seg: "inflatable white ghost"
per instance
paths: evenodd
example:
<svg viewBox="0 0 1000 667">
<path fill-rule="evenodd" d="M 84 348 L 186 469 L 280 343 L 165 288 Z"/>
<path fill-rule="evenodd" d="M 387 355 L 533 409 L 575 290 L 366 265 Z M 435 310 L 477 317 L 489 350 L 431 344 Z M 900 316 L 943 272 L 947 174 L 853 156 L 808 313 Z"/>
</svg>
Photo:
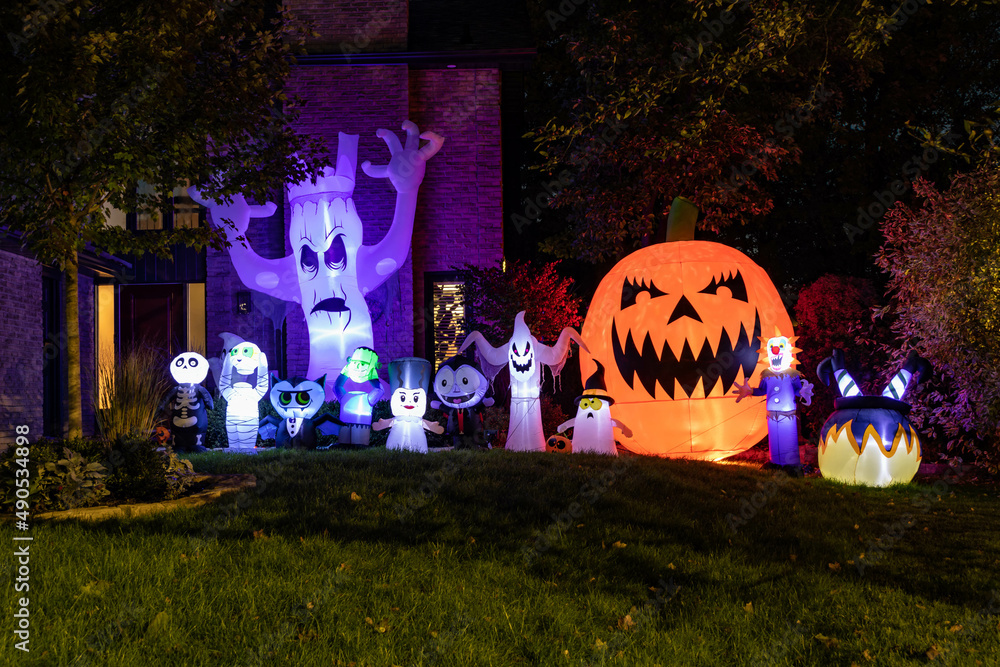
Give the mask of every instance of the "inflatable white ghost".
<svg viewBox="0 0 1000 667">
<path fill-rule="evenodd" d="M 576 399 L 578 410 L 575 418 L 566 421 L 557 428 L 559 434 L 573 426 L 572 453 L 595 453 L 618 456 L 613 429 L 618 426 L 626 437 L 631 437 L 632 433 L 628 427 L 611 417 L 610 406 L 615 402 L 608 394 L 604 381 L 604 369 L 601 363 L 597 361 L 597 369 L 587 380 L 583 394 Z"/>
<path fill-rule="evenodd" d="M 583 349 L 587 348 L 578 332 L 569 327 L 563 329 L 555 345 L 551 347 L 541 344 L 531 333 L 524 320 L 525 312 L 521 311 L 516 315 L 513 336 L 503 347 L 494 347 L 488 343 L 483 335 L 477 331 L 471 332 L 459 349 L 459 354 L 475 342 L 480 356 L 489 365 L 497 369 L 507 363 L 510 373 L 511 399 L 510 416 L 506 447 L 509 451 L 523 451 L 544 452 L 546 448 L 546 439 L 543 432 L 540 401 L 540 389 L 542 378 L 541 366 L 545 365 L 551 368 L 553 375 L 558 376 L 569 354 L 571 339 Z"/>
<path fill-rule="evenodd" d="M 361 165 L 366 175 L 373 178 L 388 178 L 398 193 L 392 226 L 378 245 L 363 244 L 363 224 L 358 216 L 352 196 L 355 185 L 358 136 L 340 133 L 336 169 L 327 168 L 315 182 L 308 180 L 287 186 L 291 214 L 289 237 L 292 253 L 280 259 L 265 259 L 239 240 L 246 232 L 251 219 L 273 215 L 276 205 L 251 206 L 242 195 L 233 197 L 230 205 L 203 198 L 195 186 L 187 190 L 194 201 L 211 209 L 212 218 L 231 244 L 229 251 L 235 268 L 245 286 L 283 300 L 301 304 L 309 332 L 310 356 L 307 377 L 338 377 L 349 355 L 358 347 L 374 348 L 371 317 L 364 297 L 385 282 L 405 261 L 410 248 L 418 189 L 425 175 L 426 162 L 438 152 L 445 139 L 432 132 L 420 133 L 415 124 L 408 120 L 401 125 L 407 134 L 404 146 L 393 132 L 380 128 L 376 134 L 388 145 L 391 156 L 388 165 L 373 166 L 367 161 Z M 326 387 L 326 400 L 333 400 L 333 382 Z M 222 220 L 232 221 L 233 227 L 222 224 Z M 421 149 L 420 139 L 429 140 Z"/>
<path fill-rule="evenodd" d="M 223 365 L 219 387 L 221 395 L 227 402 L 226 426 L 228 438 L 229 449 L 251 450 L 255 448 L 258 433 L 259 421 L 258 401 L 268 392 L 268 364 L 266 356 L 256 344 L 244 341 L 231 349 Z"/>
<path fill-rule="evenodd" d="M 427 453 L 428 449 L 425 429 L 440 434 L 444 432 L 444 428 L 439 423 L 423 419 L 427 406 L 427 394 L 431 380 L 432 366 L 430 362 L 421 358 L 404 358 L 390 362 L 388 370 L 391 390 L 390 403 L 393 419 L 379 419 L 371 428 L 376 431 L 391 427 L 387 440 L 386 449 Z"/>
</svg>

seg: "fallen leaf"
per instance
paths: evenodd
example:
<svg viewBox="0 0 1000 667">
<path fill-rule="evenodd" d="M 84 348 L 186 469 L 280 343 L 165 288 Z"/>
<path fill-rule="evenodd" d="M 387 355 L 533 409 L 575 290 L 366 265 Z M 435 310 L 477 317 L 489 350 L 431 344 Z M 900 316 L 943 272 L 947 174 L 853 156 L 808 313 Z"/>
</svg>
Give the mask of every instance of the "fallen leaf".
<svg viewBox="0 0 1000 667">
<path fill-rule="evenodd" d="M 959 632 L 963 629 L 962 625 L 955 624 L 957 625 L 952 625 L 949 629 L 950 632 Z"/>
<path fill-rule="evenodd" d="M 169 615 L 164 611 L 157 613 L 149 625 L 147 631 L 150 634 L 155 635 L 162 634 L 168 631 L 169 627 Z"/>
<path fill-rule="evenodd" d="M 264 533 L 264 529 L 262 529 L 253 531 L 253 539 L 260 539 L 264 540 L 269 539 Z"/>
<path fill-rule="evenodd" d="M 585 524 L 581 523 L 576 525 L 577 528 L 581 528 L 585 526 Z"/>
<path fill-rule="evenodd" d="M 829 563 L 828 566 L 832 571 L 837 572 L 841 570 L 841 566 L 839 562 L 835 562 L 833 563 Z"/>
<path fill-rule="evenodd" d="M 377 497 L 380 499 L 387 493 L 385 492 L 380 492 Z"/>
<path fill-rule="evenodd" d="M 874 660 L 870 654 L 868 650 L 863 650 L 862 654 L 865 659 L 869 661 L 873 661 Z"/>
<path fill-rule="evenodd" d="M 925 654 L 929 660 L 934 660 L 941 655 L 941 651 L 939 649 L 936 645 L 932 645 Z"/>
<path fill-rule="evenodd" d="M 352 491 L 350 495 L 351 500 L 356 502 L 361 500 L 361 496 L 357 494 L 358 493 Z"/>
<path fill-rule="evenodd" d="M 595 643 L 595 649 L 600 650 L 606 650 L 607 644 L 598 638 Z"/>
<path fill-rule="evenodd" d="M 835 638 L 825 636 L 821 634 L 818 634 L 813 637 L 825 645 L 829 649 L 837 648 L 839 644 L 839 640 Z"/>
<path fill-rule="evenodd" d="M 636 625 L 629 613 L 623 617 L 618 619 L 617 624 L 619 630 L 627 630 Z"/>
<path fill-rule="evenodd" d="M 626 548 L 627 544 L 620 541 L 616 541 L 612 546 L 616 548 Z"/>
<path fill-rule="evenodd" d="M 373 625 L 374 623 L 373 619 L 370 617 L 366 617 L 365 620 L 366 624 Z"/>
<path fill-rule="evenodd" d="M 676 567 L 673 563 L 669 563 L 667 566 L 667 568 L 671 570 L 675 570 L 676 568 Z"/>
<path fill-rule="evenodd" d="M 468 541 L 470 545 L 475 543 L 476 542 L 475 538 L 470 536 Z"/>
<path fill-rule="evenodd" d="M 753 605 L 751 601 L 744 606 L 744 610 L 748 613 L 753 613 Z"/>
</svg>

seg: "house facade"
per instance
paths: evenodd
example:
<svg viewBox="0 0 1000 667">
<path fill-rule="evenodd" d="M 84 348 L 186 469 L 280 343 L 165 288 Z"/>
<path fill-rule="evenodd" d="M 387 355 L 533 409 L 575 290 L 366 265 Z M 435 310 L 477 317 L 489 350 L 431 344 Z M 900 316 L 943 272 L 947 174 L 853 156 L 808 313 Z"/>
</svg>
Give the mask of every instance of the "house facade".
<svg viewBox="0 0 1000 667">
<path fill-rule="evenodd" d="M 463 333 L 463 307 L 456 267 L 464 264 L 495 265 L 503 259 L 505 202 L 516 202 L 517 170 L 517 161 L 504 158 L 505 139 L 521 136 L 521 77 L 533 54 L 523 5 L 488 10 L 462 2 L 293 0 L 289 4 L 297 18 L 310 20 L 316 33 L 287 83 L 289 96 L 297 96 L 304 103 L 297 129 L 322 139 L 335 163 L 340 132 L 359 135 L 357 163 L 387 164 L 390 150 L 375 132 L 382 127 L 403 136 L 401 125 L 406 119 L 445 138 L 444 146 L 429 162 L 419 191 L 410 254 L 394 275 L 365 298 L 371 315 L 375 349 L 383 361 L 412 355 L 438 362 L 452 351 Z M 255 343 L 268 355 L 271 370 L 284 377 L 307 374 L 310 344 L 304 314 L 298 304 L 276 300 L 242 283 L 227 251 L 177 249 L 171 258 L 81 255 L 80 300 L 81 358 L 85 432 L 94 432 L 93 390 L 99 359 L 111 359 L 135 344 L 156 347 L 167 359 L 184 350 L 202 351 L 208 358 L 220 357 L 226 344 L 225 332 Z M 66 376 L 59 272 L 35 262 L 10 238 L 0 246 L 0 272 L 7 288 L 0 293 L 0 343 L 4 348 L 0 420 L 12 428 L 0 430 L 0 444 L 13 440 L 13 424 L 28 424 L 33 434 L 60 435 L 64 424 Z M 388 179 L 369 178 L 358 168 L 353 196 L 367 245 L 377 244 L 392 224 L 396 195 Z M 285 192 L 275 193 L 273 216 L 252 221 L 246 236 L 260 256 L 275 260 L 292 252 L 288 233 L 291 216 Z M 210 215 L 178 190 L 173 211 L 157 217 L 114 212 L 111 222 L 137 230 L 211 224 Z"/>
</svg>

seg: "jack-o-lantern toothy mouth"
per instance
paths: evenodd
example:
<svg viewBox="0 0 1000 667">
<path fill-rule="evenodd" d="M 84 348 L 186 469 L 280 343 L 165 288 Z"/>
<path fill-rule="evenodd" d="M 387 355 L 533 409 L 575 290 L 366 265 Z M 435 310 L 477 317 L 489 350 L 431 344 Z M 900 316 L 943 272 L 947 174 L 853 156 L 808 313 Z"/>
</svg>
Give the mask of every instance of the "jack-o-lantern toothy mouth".
<svg viewBox="0 0 1000 667">
<path fill-rule="evenodd" d="M 647 332 L 640 352 L 629 330 L 623 345 L 617 330 L 617 323 L 613 320 L 611 335 L 613 352 L 619 372 L 630 388 L 634 388 L 634 382 L 636 375 L 650 397 L 655 397 L 655 389 L 657 382 L 671 399 L 675 398 L 675 380 L 680 386 L 684 398 L 690 397 L 699 382 L 703 383 L 704 395 L 708 396 L 718 383 L 722 382 L 723 394 L 729 394 L 741 367 L 745 378 L 749 378 L 756 366 L 759 355 L 759 341 L 761 327 L 759 312 L 755 310 L 754 332 L 750 335 L 743 324 L 734 342 L 724 328 L 720 328 L 719 341 L 715 348 L 706 339 L 696 357 L 689 343 L 685 342 L 679 358 L 675 356 L 666 340 L 658 352 Z"/>
</svg>

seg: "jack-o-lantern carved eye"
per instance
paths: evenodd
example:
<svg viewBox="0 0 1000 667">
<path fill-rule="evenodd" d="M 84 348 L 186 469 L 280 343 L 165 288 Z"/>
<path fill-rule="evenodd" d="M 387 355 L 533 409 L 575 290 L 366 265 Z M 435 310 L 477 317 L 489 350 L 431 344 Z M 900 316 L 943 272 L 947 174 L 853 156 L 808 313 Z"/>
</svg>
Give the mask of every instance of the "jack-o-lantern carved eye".
<svg viewBox="0 0 1000 667">
<path fill-rule="evenodd" d="M 645 280 L 637 281 L 634 279 L 626 279 L 623 283 L 622 290 L 620 311 L 636 304 L 636 300 L 638 295 L 643 292 L 647 292 L 651 299 L 667 295 L 668 293 L 663 291 L 658 288 L 650 281 L 649 286 L 646 285 Z"/>
<path fill-rule="evenodd" d="M 718 278 L 713 278 L 710 284 L 698 292 L 702 294 L 706 294 L 717 295 L 719 287 L 724 287 L 728 289 L 732 298 L 740 300 L 744 302 L 748 302 L 748 297 L 745 283 L 738 269 L 728 277 L 720 279 Z"/>
</svg>

